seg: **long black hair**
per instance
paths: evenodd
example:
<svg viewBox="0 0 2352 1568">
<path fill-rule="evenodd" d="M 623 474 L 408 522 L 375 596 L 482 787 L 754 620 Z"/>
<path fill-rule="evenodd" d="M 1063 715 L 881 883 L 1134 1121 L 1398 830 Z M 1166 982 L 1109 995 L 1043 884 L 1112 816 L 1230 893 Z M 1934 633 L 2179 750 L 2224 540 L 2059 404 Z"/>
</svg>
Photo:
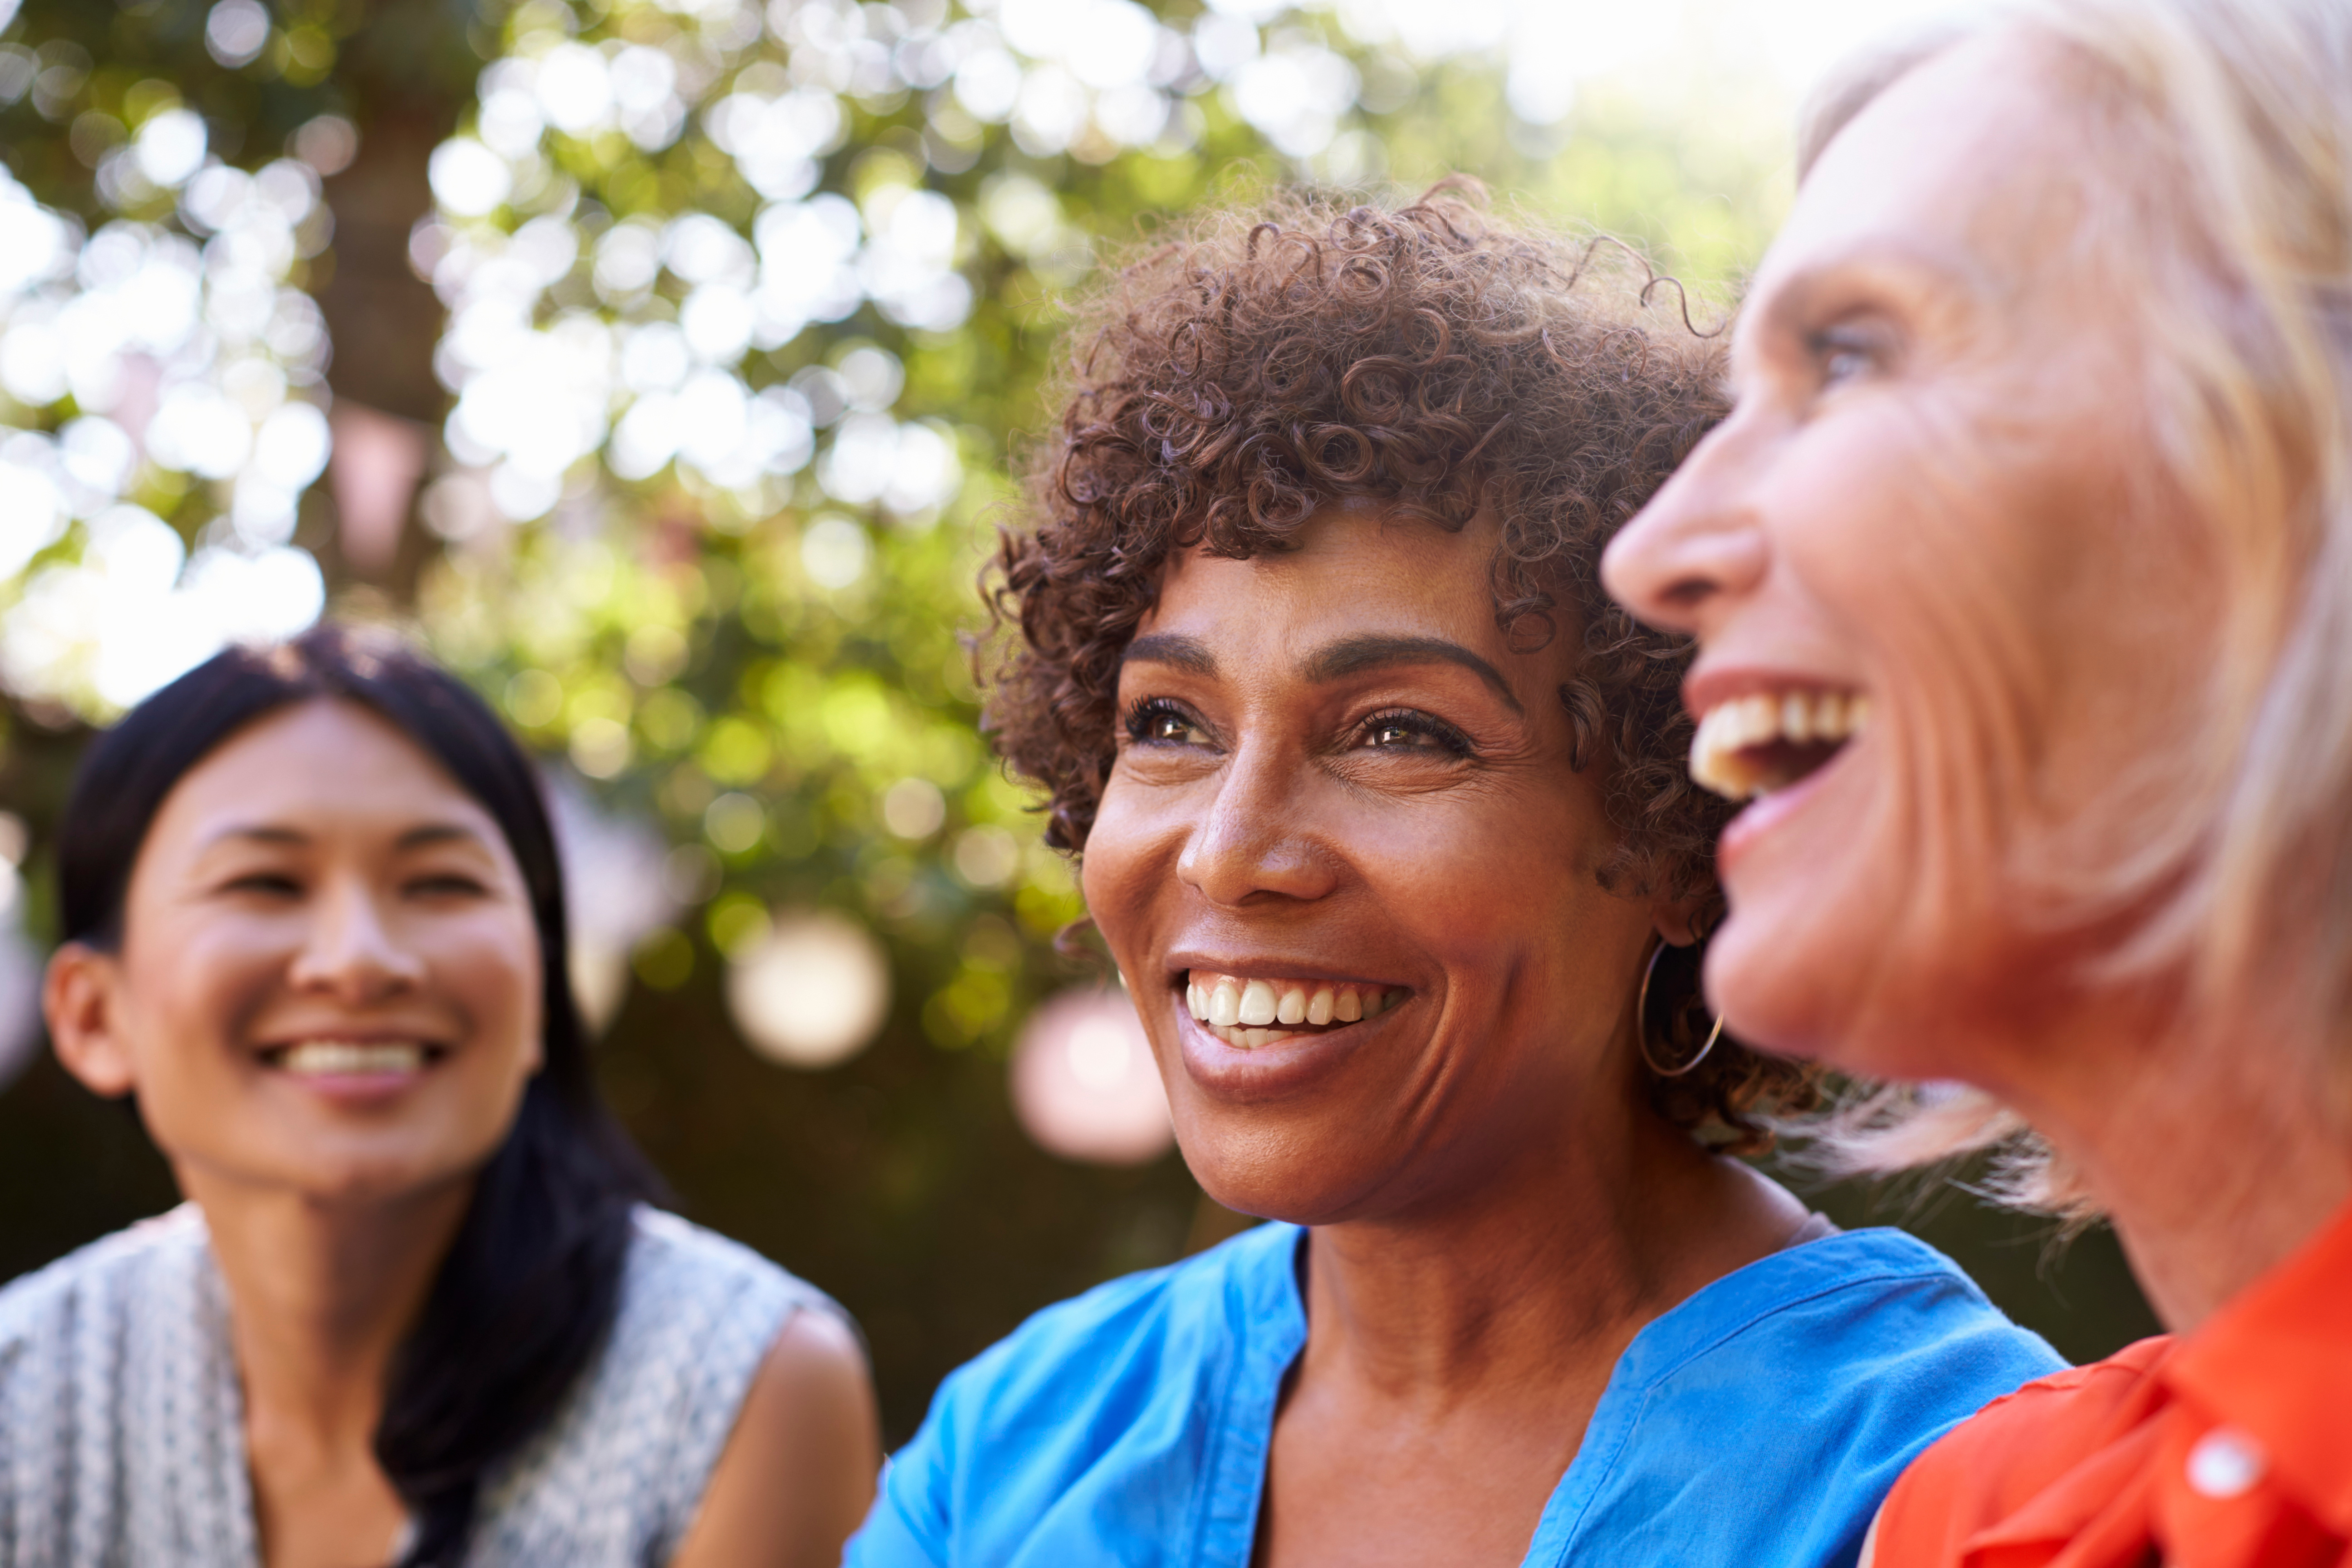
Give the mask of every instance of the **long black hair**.
<svg viewBox="0 0 2352 1568">
<path fill-rule="evenodd" d="M 601 1344 L 615 1313 L 635 1201 L 657 1194 L 658 1183 L 595 1094 L 583 1025 L 568 978 L 565 894 L 551 823 L 532 765 L 493 712 L 462 683 L 393 637 L 322 626 L 284 645 L 225 651 L 159 690 L 95 742 L 82 762 L 56 840 L 63 939 L 111 949 L 120 941 L 130 875 L 155 815 L 182 777 L 230 737 L 268 712 L 320 698 L 356 701 L 390 722 L 441 764 L 499 823 L 528 887 L 545 976 L 543 1066 L 528 1085 L 514 1125 L 479 1175 L 474 1197 L 418 1319 L 394 1360 L 374 1445 L 377 1460 L 412 1514 L 416 1529 L 399 1568 L 452 1568 L 463 1560 L 485 1474 L 545 1426 Z"/>
</svg>

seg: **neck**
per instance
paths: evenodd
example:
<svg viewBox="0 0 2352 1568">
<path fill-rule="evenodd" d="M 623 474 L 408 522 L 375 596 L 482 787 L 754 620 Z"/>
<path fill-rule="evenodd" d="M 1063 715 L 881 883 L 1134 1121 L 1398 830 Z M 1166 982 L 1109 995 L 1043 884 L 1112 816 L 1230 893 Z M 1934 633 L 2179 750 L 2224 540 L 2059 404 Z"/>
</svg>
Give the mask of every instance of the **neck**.
<svg viewBox="0 0 2352 1568">
<path fill-rule="evenodd" d="M 2227 1041 L 2162 1026 L 2135 1028 L 2077 1019 L 2021 1052 L 1998 1093 L 2018 1110 L 2080 1173 L 2093 1198 L 2108 1214 L 2154 1310 L 2174 1331 L 2189 1331 L 2309 1240 L 2352 1196 L 2352 1140 L 2331 1114 L 2324 1047 L 2281 1033 L 2252 1027 Z"/>
<path fill-rule="evenodd" d="M 471 1198 L 471 1183 L 457 1183 L 387 1200 L 328 1201 L 279 1189 L 258 1189 L 185 1167 L 178 1172 L 184 1190 L 202 1209 L 231 1304 L 232 1339 L 251 1425 L 272 1436 L 320 1453 L 371 1449 L 393 1356 L 420 1310 Z"/>
<path fill-rule="evenodd" d="M 1310 1364 L 1339 1370 L 1389 1396 L 1442 1406 L 1488 1390 L 1515 1389 L 1531 1398 L 1556 1397 L 1562 1376 L 1590 1384 L 1592 1398 L 1639 1328 L 1710 1280 L 1776 1248 L 1804 1219 L 1801 1205 L 1743 1166 L 1706 1154 L 1685 1134 L 1646 1113 L 1619 1108 L 1611 1127 L 1511 1140 L 1519 1151 L 1509 1162 L 1397 1214 L 1319 1226 L 1311 1232 L 1307 1288 Z"/>
</svg>

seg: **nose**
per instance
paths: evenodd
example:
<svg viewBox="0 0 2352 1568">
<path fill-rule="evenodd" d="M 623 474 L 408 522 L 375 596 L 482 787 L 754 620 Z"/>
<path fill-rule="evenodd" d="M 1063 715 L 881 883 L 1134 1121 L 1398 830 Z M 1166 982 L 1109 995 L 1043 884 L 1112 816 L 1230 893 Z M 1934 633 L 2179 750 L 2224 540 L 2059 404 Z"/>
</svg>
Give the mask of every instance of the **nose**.
<svg viewBox="0 0 2352 1568">
<path fill-rule="evenodd" d="M 1612 540 L 1602 557 L 1601 576 L 1606 590 L 1636 617 L 1664 629 L 1692 634 L 1705 641 L 1715 620 L 1763 581 L 1769 565 L 1769 544 L 1751 500 L 1758 439 L 1734 417 L 1706 437 L 1656 495 Z"/>
<path fill-rule="evenodd" d="M 358 1005 L 371 1004 L 414 988 L 424 976 L 422 961 L 401 943 L 381 910 L 373 889 L 353 879 L 331 882 L 320 889 L 312 904 L 313 914 L 305 939 L 291 965 L 289 981 L 297 990 Z"/>
<path fill-rule="evenodd" d="M 1231 754 L 1204 815 L 1188 837 L 1177 867 L 1180 878 L 1215 905 L 1237 907 L 1279 900 L 1315 900 L 1330 892 L 1336 882 L 1331 858 L 1301 821 L 1307 805 L 1304 761 L 1269 741 L 1246 741 Z"/>
</svg>

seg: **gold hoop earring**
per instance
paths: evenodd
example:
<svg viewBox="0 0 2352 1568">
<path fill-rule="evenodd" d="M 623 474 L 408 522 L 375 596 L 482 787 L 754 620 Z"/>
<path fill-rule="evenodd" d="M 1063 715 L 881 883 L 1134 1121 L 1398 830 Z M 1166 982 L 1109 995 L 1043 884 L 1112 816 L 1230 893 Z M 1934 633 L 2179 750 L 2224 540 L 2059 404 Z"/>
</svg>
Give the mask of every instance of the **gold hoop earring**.
<svg viewBox="0 0 2352 1568">
<path fill-rule="evenodd" d="M 1716 1015 L 1710 1031 L 1699 1050 L 1685 1063 L 1671 1068 L 1660 1065 L 1654 1054 L 1647 1024 L 1647 1001 L 1657 961 L 1670 944 L 1661 941 L 1648 960 L 1637 996 L 1636 1022 L 1638 1048 L 1644 1065 L 1654 1074 L 1664 1079 L 1679 1078 L 1692 1072 L 1706 1059 L 1721 1037 L 1724 1022 L 1720 1014 Z"/>
</svg>

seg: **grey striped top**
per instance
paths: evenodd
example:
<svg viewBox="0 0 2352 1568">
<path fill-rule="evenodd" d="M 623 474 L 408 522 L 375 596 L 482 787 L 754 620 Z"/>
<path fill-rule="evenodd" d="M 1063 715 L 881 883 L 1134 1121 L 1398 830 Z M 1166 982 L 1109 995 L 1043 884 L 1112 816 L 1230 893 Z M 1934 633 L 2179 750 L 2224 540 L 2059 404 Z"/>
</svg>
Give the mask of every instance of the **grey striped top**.
<svg viewBox="0 0 2352 1568">
<path fill-rule="evenodd" d="M 241 1394 L 228 1333 L 229 1304 L 199 1211 L 188 1205 L 99 1241 L 0 1289 L 0 1568 L 259 1568 L 244 1445 Z M 612 1335 L 548 1427 L 486 1487 L 468 1562 L 477 1568 L 622 1568 L 667 1563 L 684 1535 L 759 1364 L 791 1315 L 806 1307 L 838 1311 L 823 1294 L 746 1248 L 668 1214 L 640 1207 Z"/>
</svg>

